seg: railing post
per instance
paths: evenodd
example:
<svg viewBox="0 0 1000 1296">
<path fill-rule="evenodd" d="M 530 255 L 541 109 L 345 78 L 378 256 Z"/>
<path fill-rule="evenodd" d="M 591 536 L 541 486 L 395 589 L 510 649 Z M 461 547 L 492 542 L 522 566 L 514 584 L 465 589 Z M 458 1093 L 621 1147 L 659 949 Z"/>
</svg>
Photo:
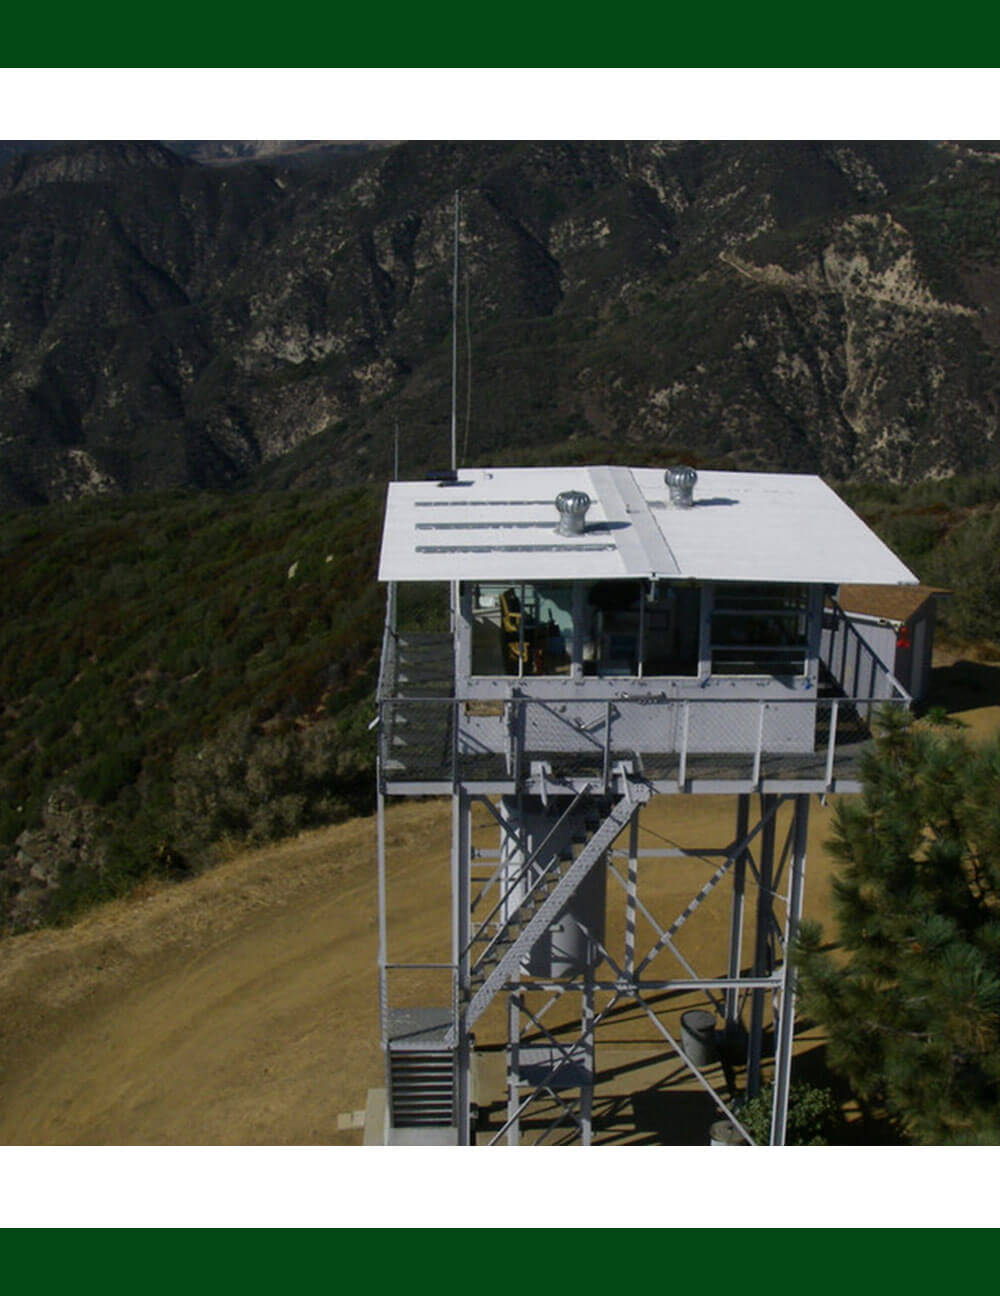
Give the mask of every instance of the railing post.
<svg viewBox="0 0 1000 1296">
<path fill-rule="evenodd" d="M 685 699 L 682 703 L 682 720 L 681 743 L 678 768 L 678 790 L 683 792 L 687 779 L 687 761 L 689 732 L 690 701 Z"/>
<path fill-rule="evenodd" d="M 863 641 L 859 634 L 856 639 L 853 672 L 852 687 L 850 691 L 854 695 L 860 697 L 862 691 L 860 685 L 861 648 Z"/>
<path fill-rule="evenodd" d="M 459 786 L 459 763 L 458 759 L 459 745 L 459 731 L 460 701 L 457 697 L 452 700 L 451 712 L 452 726 L 451 757 L 451 779 L 453 791 L 457 791 Z"/>
<path fill-rule="evenodd" d="M 605 735 L 603 757 L 602 781 L 605 793 L 608 789 L 610 778 L 611 754 L 611 731 L 613 702 L 609 700 L 606 704 L 605 725 Z"/>
<path fill-rule="evenodd" d="M 849 694 L 852 691 L 847 689 L 845 676 L 848 645 L 848 630 L 846 618 L 842 617 L 835 617 L 835 624 L 838 625 L 841 632 L 841 640 L 842 644 L 840 669 L 837 679 L 844 691 Z"/>
<path fill-rule="evenodd" d="M 839 699 L 834 699 L 831 704 L 830 725 L 826 762 L 825 777 L 825 787 L 827 791 L 831 791 L 833 780 L 833 772 L 835 755 L 837 727 L 839 720 Z"/>
<path fill-rule="evenodd" d="M 753 790 L 759 790 L 761 775 L 761 765 L 763 740 L 765 702 L 761 700 L 758 704 L 758 728 L 756 746 L 754 756 L 752 779 Z"/>
</svg>

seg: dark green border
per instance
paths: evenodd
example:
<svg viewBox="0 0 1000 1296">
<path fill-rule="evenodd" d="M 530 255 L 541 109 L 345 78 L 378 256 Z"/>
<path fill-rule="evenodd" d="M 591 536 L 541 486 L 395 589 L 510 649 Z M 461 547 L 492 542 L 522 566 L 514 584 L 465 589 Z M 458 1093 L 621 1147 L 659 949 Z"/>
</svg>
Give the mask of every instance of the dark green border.
<svg viewBox="0 0 1000 1296">
<path fill-rule="evenodd" d="M 3 64 L 14 67 L 258 67 L 415 67 L 647 67 L 964 67 L 993 50 L 998 20 L 980 6 L 956 5 L 932 22 L 911 6 L 849 2 L 835 7 L 784 3 L 757 5 L 732 3 L 650 7 L 633 5 L 594 10 L 578 4 L 434 5 L 281 5 L 263 22 L 261 12 L 241 7 L 195 5 L 186 0 L 169 7 L 17 6 L 5 18 Z"/>
</svg>

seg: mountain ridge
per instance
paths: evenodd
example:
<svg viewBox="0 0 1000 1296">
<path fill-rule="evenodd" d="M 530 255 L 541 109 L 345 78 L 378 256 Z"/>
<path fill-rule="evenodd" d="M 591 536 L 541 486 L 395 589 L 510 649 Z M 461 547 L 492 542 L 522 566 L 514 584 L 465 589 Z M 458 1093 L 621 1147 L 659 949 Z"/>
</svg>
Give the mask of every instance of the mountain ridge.
<svg viewBox="0 0 1000 1296">
<path fill-rule="evenodd" d="M 256 483 L 337 486 L 385 477 L 396 427 L 401 428 L 408 472 L 421 472 L 441 459 L 450 409 L 453 192 L 461 190 L 460 441 L 475 462 L 571 436 L 628 444 L 677 444 L 730 465 L 904 481 L 996 467 L 1000 289 L 997 243 L 1000 178 L 990 146 L 907 143 L 491 142 L 417 142 L 260 155 L 212 166 L 156 143 L 72 144 L 15 158 L 0 169 L 0 503 L 8 509 L 92 493 Z"/>
</svg>

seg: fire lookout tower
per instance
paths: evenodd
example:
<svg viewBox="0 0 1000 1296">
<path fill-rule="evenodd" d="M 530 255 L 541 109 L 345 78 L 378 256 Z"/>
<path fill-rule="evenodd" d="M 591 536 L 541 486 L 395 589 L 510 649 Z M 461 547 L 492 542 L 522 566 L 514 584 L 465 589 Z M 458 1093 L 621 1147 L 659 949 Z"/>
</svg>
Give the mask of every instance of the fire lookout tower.
<svg viewBox="0 0 1000 1296">
<path fill-rule="evenodd" d="M 744 1070 L 746 1093 L 759 1092 L 764 1064 L 774 1081 L 771 1142 L 784 1143 L 794 1024 L 794 974 L 788 957 L 801 915 L 810 796 L 859 792 L 858 763 L 877 706 L 908 706 L 910 698 L 837 605 L 840 584 L 914 585 L 917 579 L 819 477 L 797 475 L 590 467 L 459 471 L 424 482 L 394 482 L 389 488 L 379 576 L 389 587 L 378 699 L 379 1000 L 386 1089 L 385 1143 L 409 1145 L 474 1142 L 475 1025 L 487 1010 L 505 1008 L 506 1115 L 490 1141 L 518 1143 L 531 1105 L 543 1097 L 561 1132 L 591 1142 L 596 1030 L 617 1005 L 630 1003 L 740 1137 L 750 1142 L 732 1095 L 704 1074 L 720 1050 Z M 387 797 L 450 796 L 450 949 L 434 964 L 392 963 L 385 809 Z M 736 820 L 724 850 L 639 850 L 639 818 L 652 796 L 732 797 Z M 713 870 L 674 922 L 653 921 L 639 886 L 640 863 L 695 854 L 711 859 Z M 700 973 L 676 946 L 681 925 L 720 884 L 728 895 L 728 934 L 715 967 Z M 411 629 L 398 612 L 410 582 L 440 582 L 449 592 L 446 629 Z M 624 896 L 623 947 L 612 954 L 606 926 L 609 878 Z M 545 1025 L 547 1005 L 577 1003 L 570 1037 Z M 494 825 L 496 850 L 473 848 L 472 810 Z M 637 943 L 637 917 L 654 924 L 649 948 Z M 433 974 L 441 990 L 413 998 Z"/>
</svg>

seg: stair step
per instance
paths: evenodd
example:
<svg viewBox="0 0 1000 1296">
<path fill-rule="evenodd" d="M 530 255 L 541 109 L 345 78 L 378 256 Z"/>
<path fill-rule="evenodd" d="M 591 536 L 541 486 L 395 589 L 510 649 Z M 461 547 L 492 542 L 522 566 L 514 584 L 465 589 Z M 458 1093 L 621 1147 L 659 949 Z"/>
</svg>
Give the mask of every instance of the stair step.
<svg viewBox="0 0 1000 1296">
<path fill-rule="evenodd" d="M 449 1050 L 432 1049 L 425 1051 L 391 1051 L 389 1072 L 391 1124 L 395 1128 L 441 1127 L 454 1125 L 456 1090 L 455 1054 Z"/>
</svg>

